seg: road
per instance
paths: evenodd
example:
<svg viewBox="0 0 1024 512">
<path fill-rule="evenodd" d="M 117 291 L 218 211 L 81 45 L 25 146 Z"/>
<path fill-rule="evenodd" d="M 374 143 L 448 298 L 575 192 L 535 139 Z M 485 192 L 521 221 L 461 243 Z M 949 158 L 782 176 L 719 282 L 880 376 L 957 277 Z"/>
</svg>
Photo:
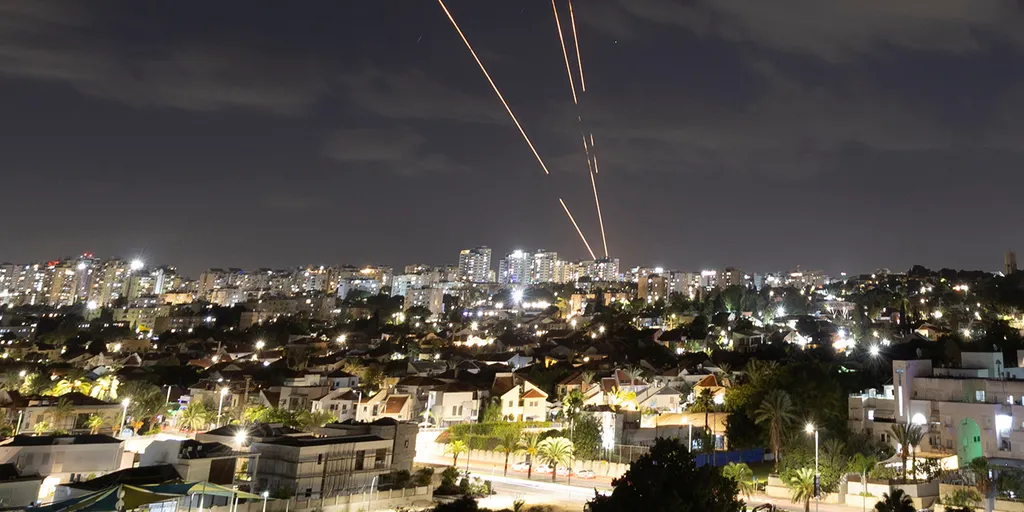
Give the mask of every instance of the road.
<svg viewBox="0 0 1024 512">
<path fill-rule="evenodd" d="M 504 467 L 504 463 L 493 463 L 474 460 L 470 459 L 468 463 L 468 469 L 472 475 L 486 479 L 492 479 L 496 477 L 502 477 Z M 594 487 L 601 490 L 610 490 L 612 478 L 605 476 L 598 476 L 593 479 L 579 479 L 574 476 L 571 480 L 571 488 L 589 489 L 592 496 Z M 552 483 L 550 474 L 543 475 L 534 472 L 531 480 L 527 480 L 527 473 L 514 472 L 511 468 L 511 461 L 507 477 L 511 480 L 520 480 L 526 482 L 541 482 Z M 441 467 L 451 466 L 451 458 L 447 457 L 442 458 L 417 455 L 415 462 L 419 464 Z M 555 483 L 560 489 L 569 487 L 566 476 L 558 476 Z M 464 457 L 459 459 L 458 470 L 467 471 L 467 464 Z"/>
</svg>

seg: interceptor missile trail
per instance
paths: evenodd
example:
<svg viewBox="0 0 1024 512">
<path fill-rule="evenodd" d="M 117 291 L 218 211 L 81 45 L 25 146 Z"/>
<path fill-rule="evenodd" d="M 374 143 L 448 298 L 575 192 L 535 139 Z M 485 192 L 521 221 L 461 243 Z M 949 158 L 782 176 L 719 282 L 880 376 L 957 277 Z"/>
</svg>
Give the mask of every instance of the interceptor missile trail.
<svg viewBox="0 0 1024 512">
<path fill-rule="evenodd" d="M 574 104 L 578 105 L 578 101 L 575 89 L 571 68 L 569 63 L 568 56 L 561 27 L 556 5 L 555 0 L 552 0 L 552 6 L 558 34 L 564 58 L 573 98 Z"/>
<path fill-rule="evenodd" d="M 507 102 L 506 101 L 464 34 L 442 0 L 438 1 L 451 23 L 458 33 L 469 51 L 493 89 L 499 99 L 502 103 L 541 166 L 545 174 L 550 174 L 548 169 Z"/>
<path fill-rule="evenodd" d="M 609 256 L 603 221 L 595 178 L 595 173 L 589 173 L 592 184 L 599 222 L 605 256 L 607 259 Z"/>
<path fill-rule="evenodd" d="M 597 259 L 589 244 L 586 239 L 563 200 L 560 197 L 559 200 L 570 220 L 576 229 L 591 257 L 595 260 Z"/>
<path fill-rule="evenodd" d="M 581 54 L 579 48 L 577 33 L 572 4 L 572 0 L 569 0 L 568 4 L 574 42 L 577 56 L 582 92 L 586 92 L 584 77 L 581 58 Z"/>
</svg>

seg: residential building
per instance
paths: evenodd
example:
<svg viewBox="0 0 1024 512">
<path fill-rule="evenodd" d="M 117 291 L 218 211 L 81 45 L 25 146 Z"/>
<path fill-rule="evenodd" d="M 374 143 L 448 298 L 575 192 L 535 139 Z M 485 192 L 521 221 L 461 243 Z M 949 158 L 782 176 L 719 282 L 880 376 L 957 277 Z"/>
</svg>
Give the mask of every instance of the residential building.
<svg viewBox="0 0 1024 512">
<path fill-rule="evenodd" d="M 460 281 L 464 281 L 476 283 L 490 282 L 491 262 L 491 249 L 485 246 L 475 247 L 476 248 L 462 250 L 459 255 L 458 270 L 458 277 Z"/>
<path fill-rule="evenodd" d="M 312 401 L 312 411 L 322 410 L 330 413 L 339 421 L 355 420 L 356 416 L 356 409 L 361 399 L 361 394 L 348 387 L 343 387 L 332 390 L 320 398 Z"/>
<path fill-rule="evenodd" d="M 531 274 L 532 258 L 531 254 L 520 250 L 516 250 L 507 255 L 499 261 L 498 282 L 505 285 L 516 284 L 531 284 Z"/>
<path fill-rule="evenodd" d="M 534 253 L 531 266 L 531 283 L 535 284 L 559 282 L 559 262 L 557 252 L 546 251 L 542 249 Z"/>
<path fill-rule="evenodd" d="M 302 498 L 328 498 L 352 489 L 366 488 L 376 479 L 391 471 L 394 440 L 383 438 L 377 435 L 344 435 L 323 437 L 308 435 L 304 436 L 285 436 L 268 440 L 254 441 L 250 448 L 261 455 L 258 470 L 254 464 L 249 470 L 257 489 L 268 489 L 272 492 L 283 492 Z"/>
<path fill-rule="evenodd" d="M 666 300 L 668 296 L 668 284 L 667 280 L 663 275 L 657 274 L 650 274 L 646 276 L 638 278 L 638 297 L 652 303 L 661 300 Z"/>
<path fill-rule="evenodd" d="M 11 463 L 16 464 L 23 474 L 37 474 L 44 477 L 39 493 L 39 499 L 46 500 L 51 499 L 58 484 L 76 481 L 118 470 L 122 465 L 124 450 L 124 442 L 108 435 L 44 435 L 40 436 L 19 435 L 0 441 L 0 464 Z"/>
<path fill-rule="evenodd" d="M 153 440 L 140 455 L 140 466 L 152 466 L 162 464 L 169 464 L 174 467 L 181 479 L 187 482 L 202 481 L 228 486 L 238 483 L 238 474 L 243 466 L 242 461 L 257 461 L 258 453 L 250 451 L 239 445 L 237 440 L 233 440 L 231 446 L 217 442 L 203 442 L 190 439 L 186 440 Z M 257 465 L 250 462 L 249 466 Z"/>
<path fill-rule="evenodd" d="M 431 311 L 432 314 L 439 315 L 444 312 L 444 291 L 439 288 L 419 288 L 417 289 L 410 289 L 406 292 L 403 309 L 407 310 L 413 307 L 423 307 Z"/>
<path fill-rule="evenodd" d="M 1004 275 L 1010 275 L 1016 273 L 1018 269 L 1016 253 L 1013 251 L 1007 251 L 1004 256 Z"/>
<path fill-rule="evenodd" d="M 977 457 L 985 457 L 991 460 L 1011 460 L 1018 464 L 1024 460 L 1024 368 L 1004 366 L 1002 353 L 962 352 L 960 368 L 934 368 L 930 360 L 892 360 L 892 383 L 881 390 L 869 390 L 849 397 L 849 426 L 853 432 L 865 432 L 881 441 L 895 444 L 891 427 L 901 423 L 920 425 L 926 433 L 920 449 L 928 452 L 957 456 L 961 468 Z M 1018 351 L 1017 360 L 1024 356 L 1024 351 Z"/>
<path fill-rule="evenodd" d="M 497 397 L 500 401 L 502 418 L 509 418 L 513 421 L 545 421 L 547 417 L 547 400 L 548 394 L 518 374 L 510 372 L 499 372 L 495 376 L 490 393 L 490 397 Z"/>
<path fill-rule="evenodd" d="M 84 433 L 90 430 L 87 424 L 89 415 L 97 414 L 105 418 L 104 431 L 110 432 L 112 428 L 120 418 L 122 408 L 119 403 L 109 403 L 78 392 L 67 393 L 59 397 L 46 395 L 23 397 L 12 392 L 0 391 L 0 407 L 6 410 L 7 417 L 11 420 L 21 419 L 17 428 L 18 432 L 32 432 L 40 429 L 44 432 L 59 430 L 70 432 Z M 73 407 L 71 411 L 59 411 L 58 403 L 67 402 Z"/>
</svg>

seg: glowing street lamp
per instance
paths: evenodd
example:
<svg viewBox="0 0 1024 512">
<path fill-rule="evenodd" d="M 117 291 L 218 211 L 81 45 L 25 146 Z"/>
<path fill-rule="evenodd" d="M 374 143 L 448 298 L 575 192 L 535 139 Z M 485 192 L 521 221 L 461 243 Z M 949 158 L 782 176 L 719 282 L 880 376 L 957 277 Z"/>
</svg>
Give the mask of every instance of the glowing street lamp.
<svg viewBox="0 0 1024 512">
<path fill-rule="evenodd" d="M 263 502 L 262 508 L 262 512 L 266 512 L 267 502 L 269 495 L 269 491 L 264 490 L 261 494 L 261 495 Z"/>
<path fill-rule="evenodd" d="M 132 271 L 136 271 L 141 270 L 144 266 L 145 265 L 142 259 L 133 259 L 130 263 L 130 268 Z"/>
<path fill-rule="evenodd" d="M 126 422 L 127 411 L 130 404 L 130 398 L 125 398 L 122 402 L 123 409 L 122 420 L 121 420 L 119 432 L 123 432 Z"/>
<path fill-rule="evenodd" d="M 877 357 L 880 353 L 880 348 L 876 345 L 872 345 L 869 349 L 869 354 L 873 357 Z"/>
<path fill-rule="evenodd" d="M 262 350 L 265 346 L 265 341 L 261 340 L 257 340 L 255 344 L 255 347 L 257 351 Z"/>
<path fill-rule="evenodd" d="M 817 512 L 820 502 L 820 493 L 819 489 L 820 485 L 819 458 L 819 435 L 818 430 L 814 424 L 809 422 L 805 427 L 805 431 L 809 434 L 813 433 L 815 442 L 815 479 L 814 492 L 816 501 L 815 506 L 815 510 Z"/>
</svg>

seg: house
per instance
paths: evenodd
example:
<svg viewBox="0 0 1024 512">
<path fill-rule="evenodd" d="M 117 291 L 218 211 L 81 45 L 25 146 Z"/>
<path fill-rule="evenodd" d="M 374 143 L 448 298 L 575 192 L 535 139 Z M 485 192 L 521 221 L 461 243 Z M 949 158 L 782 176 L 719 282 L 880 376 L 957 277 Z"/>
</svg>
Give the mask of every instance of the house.
<svg viewBox="0 0 1024 512">
<path fill-rule="evenodd" d="M 320 429 L 316 429 L 317 434 L 329 436 L 373 435 L 393 442 L 391 464 L 391 471 L 411 471 L 416 452 L 416 438 L 420 428 L 415 423 L 399 422 L 389 418 L 385 418 L 369 423 L 354 423 L 350 422 L 329 424 Z"/>
<path fill-rule="evenodd" d="M 533 358 L 514 352 L 500 352 L 502 353 L 480 354 L 476 359 L 480 362 L 489 365 L 502 364 L 516 370 L 533 363 Z"/>
<path fill-rule="evenodd" d="M 490 397 L 496 397 L 500 400 L 502 417 L 511 419 L 515 421 L 543 421 L 547 419 L 547 400 L 548 394 L 518 374 L 511 372 L 503 372 L 495 375 L 490 393 Z"/>
<path fill-rule="evenodd" d="M 78 392 L 67 393 L 59 397 L 42 395 L 22 397 L 13 391 L 7 392 L 0 391 L 0 404 L 7 409 L 7 416 L 16 422 L 20 417 L 20 424 L 16 426 L 18 432 L 30 432 L 40 430 L 44 432 L 63 431 L 77 433 L 89 432 L 88 417 L 95 414 L 105 419 L 102 430 L 112 432 L 113 426 L 117 424 L 122 413 L 122 406 L 117 403 L 109 403 Z M 65 410 L 63 404 L 70 404 L 70 408 Z"/>
<path fill-rule="evenodd" d="M 685 397 L 681 397 L 679 391 L 673 388 L 667 387 L 660 387 L 650 386 L 636 396 L 635 402 L 640 410 L 647 409 L 663 412 L 671 412 L 676 413 L 681 412 L 682 405 L 685 401 Z"/>
<path fill-rule="evenodd" d="M 341 388 L 354 388 L 358 387 L 359 381 L 359 376 L 354 375 L 339 369 L 326 374 L 325 378 L 327 386 L 331 391 Z"/>
<path fill-rule="evenodd" d="M 249 476 L 256 484 L 255 489 L 266 489 L 273 493 L 284 493 L 307 499 L 314 498 L 320 499 L 332 497 L 353 489 L 366 488 L 376 479 L 390 472 L 395 441 L 375 435 L 347 435 L 326 437 L 306 435 L 302 436 L 289 436 L 253 442 L 250 449 L 260 454 L 260 464 L 249 466 Z"/>
<path fill-rule="evenodd" d="M 375 395 L 364 400 L 358 408 L 356 415 L 356 421 L 364 422 L 377 420 L 381 418 L 390 418 L 400 421 L 411 421 L 416 413 L 415 411 L 416 401 L 414 397 L 406 394 L 390 394 L 385 391 L 381 391 Z"/>
<path fill-rule="evenodd" d="M 108 435 L 48 435 L 36 436 L 18 435 L 0 442 L 0 464 L 14 463 L 25 474 L 37 474 L 44 478 L 39 493 L 40 499 L 47 500 L 52 497 L 58 484 L 88 479 L 121 469 L 124 456 L 124 442 Z"/>
<path fill-rule="evenodd" d="M 355 419 L 356 413 L 356 408 L 361 398 L 360 394 L 352 389 L 346 387 L 332 390 L 322 397 L 312 402 L 312 411 L 322 410 L 327 411 L 333 415 L 339 421 L 345 421 L 351 419 Z"/>
<path fill-rule="evenodd" d="M 236 477 L 242 468 L 253 464 L 244 465 L 243 462 L 256 460 L 258 454 L 249 451 L 238 445 L 240 440 L 235 440 L 229 445 L 218 442 L 203 442 L 188 439 L 184 440 L 159 440 L 151 442 L 140 456 L 140 466 L 150 466 L 169 463 L 184 480 L 189 482 L 202 481 L 229 486 L 240 483 Z"/>
<path fill-rule="evenodd" d="M 714 403 L 719 405 L 724 404 L 726 390 L 726 386 L 721 382 L 717 376 L 713 374 L 709 374 L 703 378 L 693 386 L 693 392 L 694 396 L 698 396 L 706 390 L 710 391 L 712 395 L 712 399 Z"/>
<path fill-rule="evenodd" d="M 455 424 L 476 422 L 482 406 L 481 402 L 486 391 L 464 382 L 452 382 L 441 388 L 428 392 L 427 408 L 439 426 L 449 426 Z"/>
<path fill-rule="evenodd" d="M 5 507 L 24 507 L 39 500 L 40 490 L 44 478 L 35 474 L 24 474 L 19 471 L 15 463 L 0 464 L 0 502 Z"/>
</svg>

